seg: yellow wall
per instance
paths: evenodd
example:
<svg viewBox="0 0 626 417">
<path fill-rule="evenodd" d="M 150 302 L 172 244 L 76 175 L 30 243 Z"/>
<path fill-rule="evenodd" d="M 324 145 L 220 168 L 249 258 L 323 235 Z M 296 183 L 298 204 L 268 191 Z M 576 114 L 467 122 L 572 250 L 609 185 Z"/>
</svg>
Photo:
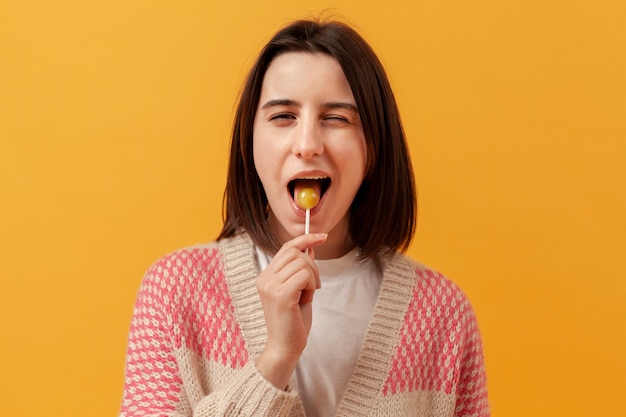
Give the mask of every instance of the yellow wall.
<svg viewBox="0 0 626 417">
<path fill-rule="evenodd" d="M 122 387 L 126 337 L 134 296 L 144 270 L 158 257 L 174 249 L 212 239 L 219 229 L 229 129 L 235 98 L 245 71 L 265 39 L 285 21 L 330 7 L 356 24 L 385 61 L 400 104 L 414 159 L 421 200 L 419 231 L 411 255 L 449 275 L 467 291 L 477 311 L 484 338 L 493 416 L 625 416 L 626 360 L 626 11 L 623 0 L 385 1 L 374 7 L 361 0 L 315 1 L 310 9 L 293 2 L 147 1 L 0 0 L 0 387 L 2 416 L 112 416 L 118 411 Z"/>
</svg>

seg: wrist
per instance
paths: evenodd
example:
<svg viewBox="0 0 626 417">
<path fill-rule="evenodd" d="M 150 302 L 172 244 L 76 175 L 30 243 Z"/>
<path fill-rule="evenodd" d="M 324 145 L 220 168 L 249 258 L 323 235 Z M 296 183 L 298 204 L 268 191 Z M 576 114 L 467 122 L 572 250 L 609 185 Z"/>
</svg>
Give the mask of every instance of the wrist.
<svg viewBox="0 0 626 417">
<path fill-rule="evenodd" d="M 282 390 L 286 390 L 287 386 L 299 359 L 299 355 L 288 355 L 271 350 L 266 347 L 262 353 L 256 358 L 255 363 L 256 367 L 260 374 L 277 388 Z"/>
</svg>

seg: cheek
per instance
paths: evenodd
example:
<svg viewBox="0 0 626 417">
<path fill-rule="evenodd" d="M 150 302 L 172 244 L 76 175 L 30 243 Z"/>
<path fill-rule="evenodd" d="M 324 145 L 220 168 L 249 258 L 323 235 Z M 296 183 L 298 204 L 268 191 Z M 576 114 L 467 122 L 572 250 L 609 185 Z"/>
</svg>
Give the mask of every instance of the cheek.
<svg viewBox="0 0 626 417">
<path fill-rule="evenodd" d="M 365 142 L 364 140 L 358 144 L 355 144 L 347 149 L 344 154 L 345 159 L 345 163 L 348 168 L 352 173 L 356 180 L 360 177 L 361 181 L 364 178 L 367 167 L 367 151 Z"/>
<path fill-rule="evenodd" d="M 268 166 L 267 158 L 262 155 L 259 155 L 256 151 L 254 154 L 254 162 L 255 168 L 260 179 L 264 187 L 267 188 L 267 182 L 270 175 L 268 171 L 269 167 Z"/>
<path fill-rule="evenodd" d="M 262 181 L 263 181 L 266 174 L 268 156 L 267 149 L 267 145 L 262 139 L 262 132 L 259 132 L 255 123 L 255 127 L 253 131 L 253 137 L 252 141 L 253 151 L 253 160 L 255 168 Z"/>
<path fill-rule="evenodd" d="M 255 168 L 266 194 L 269 194 L 273 188 L 275 188 L 277 181 L 280 176 L 279 164 L 277 163 L 276 159 L 273 155 L 273 150 L 261 141 L 253 140 L 253 159 Z"/>
</svg>

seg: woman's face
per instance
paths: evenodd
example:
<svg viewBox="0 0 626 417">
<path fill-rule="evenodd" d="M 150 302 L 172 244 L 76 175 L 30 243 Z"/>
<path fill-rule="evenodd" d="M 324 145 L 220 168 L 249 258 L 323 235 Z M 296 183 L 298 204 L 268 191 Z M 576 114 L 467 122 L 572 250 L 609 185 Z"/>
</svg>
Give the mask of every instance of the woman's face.
<svg viewBox="0 0 626 417">
<path fill-rule="evenodd" d="M 316 189 L 321 196 L 318 205 L 311 210 L 310 233 L 329 233 L 328 240 L 324 245 L 315 249 L 316 257 L 320 259 L 340 257 L 353 247 L 349 237 L 349 208 L 364 177 L 366 164 L 366 143 L 360 118 L 350 86 L 338 62 L 327 54 L 297 53 L 280 54 L 271 63 L 265 75 L 254 123 L 253 144 L 255 165 L 269 202 L 269 224 L 274 234 L 282 243 L 304 233 L 305 211 L 298 206 L 294 199 L 294 191 L 306 186 Z"/>
</svg>

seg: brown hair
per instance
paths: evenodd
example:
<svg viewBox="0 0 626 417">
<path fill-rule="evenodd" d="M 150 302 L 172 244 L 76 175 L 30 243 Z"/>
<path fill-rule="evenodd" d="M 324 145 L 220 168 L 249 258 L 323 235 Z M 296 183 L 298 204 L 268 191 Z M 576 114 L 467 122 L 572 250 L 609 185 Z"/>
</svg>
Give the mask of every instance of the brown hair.
<svg viewBox="0 0 626 417">
<path fill-rule="evenodd" d="M 231 236 L 243 230 L 247 231 L 256 244 L 267 250 L 277 251 L 281 245 L 272 234 L 267 219 L 266 209 L 268 201 L 254 164 L 252 144 L 254 122 L 264 76 L 272 60 L 281 53 L 294 52 L 325 53 L 336 59 L 342 68 L 352 90 L 362 122 L 367 148 L 366 175 L 350 207 L 350 237 L 360 249 L 362 259 L 391 254 L 398 250 L 405 251 L 411 242 L 416 227 L 417 199 L 409 153 L 396 102 L 383 66 L 369 45 L 355 30 L 341 22 L 320 22 L 300 19 L 280 30 L 264 47 L 248 76 L 241 94 L 234 122 L 226 187 L 224 195 L 224 224 L 217 240 Z"/>
</svg>

